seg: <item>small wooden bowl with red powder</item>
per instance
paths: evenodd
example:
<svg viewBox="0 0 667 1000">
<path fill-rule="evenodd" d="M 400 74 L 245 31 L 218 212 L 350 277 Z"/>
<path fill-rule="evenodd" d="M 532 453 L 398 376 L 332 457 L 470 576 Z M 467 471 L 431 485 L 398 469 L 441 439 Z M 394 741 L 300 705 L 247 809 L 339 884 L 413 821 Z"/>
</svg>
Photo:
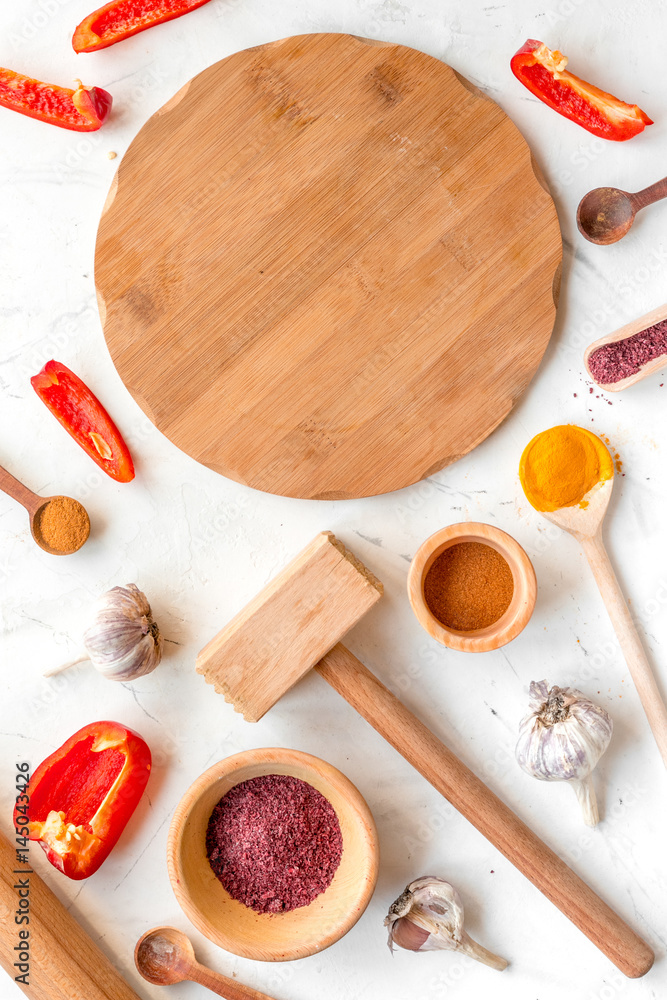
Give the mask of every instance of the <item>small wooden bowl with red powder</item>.
<svg viewBox="0 0 667 1000">
<path fill-rule="evenodd" d="M 263 748 L 236 754 L 213 765 L 191 785 L 176 809 L 169 831 L 167 854 L 169 877 L 179 904 L 197 929 L 214 943 L 238 956 L 263 961 L 288 961 L 312 955 L 335 943 L 353 927 L 370 901 L 377 881 L 379 854 L 376 826 L 367 804 L 355 786 L 335 767 L 309 754 L 282 748 Z M 290 844 L 301 837 L 305 856 L 316 874 L 321 870 L 326 888 L 320 892 L 316 882 L 303 877 L 306 860 L 276 886 L 276 858 L 272 856 L 270 870 L 263 857 L 263 838 L 285 825 Z M 295 813 L 290 826 L 289 811 Z M 266 870 L 266 885 L 261 881 Z"/>
<path fill-rule="evenodd" d="M 470 652 L 483 652 L 499 648 L 514 639 L 525 627 L 534 609 L 537 591 L 536 576 L 530 559 L 516 540 L 500 529 L 484 523 L 464 522 L 445 527 L 428 538 L 421 546 L 412 561 L 408 577 L 408 593 L 411 605 L 419 622 L 435 640 L 453 649 Z"/>
</svg>

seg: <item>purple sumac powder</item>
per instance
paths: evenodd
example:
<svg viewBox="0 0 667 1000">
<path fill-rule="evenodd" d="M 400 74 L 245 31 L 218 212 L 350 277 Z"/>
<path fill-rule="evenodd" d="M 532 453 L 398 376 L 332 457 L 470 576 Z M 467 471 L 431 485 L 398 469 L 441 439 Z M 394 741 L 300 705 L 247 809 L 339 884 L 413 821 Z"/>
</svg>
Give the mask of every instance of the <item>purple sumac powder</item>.
<svg viewBox="0 0 667 1000">
<path fill-rule="evenodd" d="M 634 375 L 647 363 L 663 355 L 667 355 L 667 319 L 662 321 L 628 338 L 601 346 L 588 357 L 588 365 L 593 378 L 600 384 L 612 384 Z"/>
<path fill-rule="evenodd" d="M 340 863 L 343 848 L 341 830 L 335 811 L 327 799 L 308 783 L 288 775 L 264 775 L 245 781 L 231 789 L 216 805 L 209 820 L 206 837 L 207 856 L 213 871 L 231 896 L 259 913 L 286 912 L 309 904 L 329 886 Z"/>
</svg>

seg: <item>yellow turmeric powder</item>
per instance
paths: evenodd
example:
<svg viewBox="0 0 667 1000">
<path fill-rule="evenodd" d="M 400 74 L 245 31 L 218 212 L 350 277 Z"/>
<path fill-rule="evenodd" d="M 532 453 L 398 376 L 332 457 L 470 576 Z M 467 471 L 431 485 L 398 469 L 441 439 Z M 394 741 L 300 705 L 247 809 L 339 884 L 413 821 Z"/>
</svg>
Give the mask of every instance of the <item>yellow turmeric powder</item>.
<svg viewBox="0 0 667 1000">
<path fill-rule="evenodd" d="M 602 441 L 591 432 L 575 425 L 559 425 L 536 435 L 525 448 L 521 458 L 519 474 L 526 497 L 533 507 L 539 511 L 554 511 L 564 507 L 588 506 L 585 496 L 595 485 L 611 478 L 614 470 L 612 457 Z"/>
</svg>

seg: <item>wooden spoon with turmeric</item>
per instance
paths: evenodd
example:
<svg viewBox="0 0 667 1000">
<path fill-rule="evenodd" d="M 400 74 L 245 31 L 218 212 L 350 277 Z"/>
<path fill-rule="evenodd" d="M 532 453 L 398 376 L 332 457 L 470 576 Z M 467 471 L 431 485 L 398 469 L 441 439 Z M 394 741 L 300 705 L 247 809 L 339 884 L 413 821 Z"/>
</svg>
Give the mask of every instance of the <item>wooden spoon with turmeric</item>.
<svg viewBox="0 0 667 1000">
<path fill-rule="evenodd" d="M 599 588 L 664 763 L 667 768 L 667 710 L 603 542 L 602 527 L 613 488 L 614 466 L 612 457 L 602 440 L 589 431 L 574 425 L 561 425 L 542 432 L 530 441 L 521 457 L 520 478 L 528 501 L 550 521 L 575 537 L 581 544 Z"/>
</svg>

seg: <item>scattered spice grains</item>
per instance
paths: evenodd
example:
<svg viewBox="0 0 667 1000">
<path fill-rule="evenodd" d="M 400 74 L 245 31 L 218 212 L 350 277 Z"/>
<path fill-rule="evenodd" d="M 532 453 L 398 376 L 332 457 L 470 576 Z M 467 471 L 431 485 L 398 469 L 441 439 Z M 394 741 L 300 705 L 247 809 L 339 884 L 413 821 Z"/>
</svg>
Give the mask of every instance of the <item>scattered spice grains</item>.
<svg viewBox="0 0 667 1000">
<path fill-rule="evenodd" d="M 478 542 L 459 542 L 445 549 L 433 562 L 424 581 L 424 598 L 432 614 L 445 626 L 460 631 L 474 631 L 487 627 L 500 619 L 510 605 L 514 590 L 514 584 L 511 570 L 505 558 L 491 546 Z"/>
<path fill-rule="evenodd" d="M 55 551 L 64 554 L 76 551 L 83 545 L 89 536 L 90 524 L 88 515 L 84 507 L 77 501 L 72 498 L 64 496 L 57 496 L 52 499 L 40 510 L 36 525 L 37 533 L 46 546 Z"/>
<path fill-rule="evenodd" d="M 589 370 L 597 382 L 603 385 L 616 383 L 637 373 L 645 364 L 667 354 L 667 320 L 663 320 L 632 336 L 602 346 L 592 353 L 588 360 Z"/>
<path fill-rule="evenodd" d="M 210 817 L 206 837 L 207 856 L 212 870 L 232 897 L 259 913 L 287 912 L 309 904 L 329 886 L 340 863 L 343 847 L 340 826 L 334 808 L 323 795 L 309 784 L 292 776 L 272 774 L 252 778 L 232 788 L 216 805 Z"/>
</svg>

